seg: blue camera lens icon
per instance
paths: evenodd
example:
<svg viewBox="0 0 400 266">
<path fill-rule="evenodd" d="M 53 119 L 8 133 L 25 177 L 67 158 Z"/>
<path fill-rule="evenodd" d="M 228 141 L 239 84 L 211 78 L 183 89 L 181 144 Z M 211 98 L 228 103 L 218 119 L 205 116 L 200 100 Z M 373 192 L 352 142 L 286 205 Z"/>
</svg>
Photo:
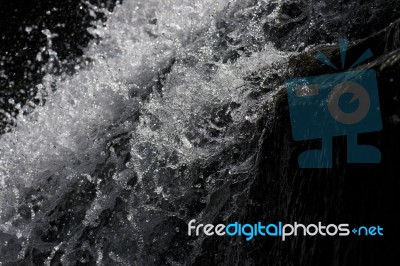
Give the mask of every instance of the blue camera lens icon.
<svg viewBox="0 0 400 266">
<path fill-rule="evenodd" d="M 334 136 L 347 136 L 347 163 L 379 163 L 381 159 L 381 153 L 376 147 L 365 145 L 358 145 L 357 140 L 357 134 L 380 131 L 382 127 L 376 74 L 375 70 L 364 70 L 362 71 L 354 71 L 310 77 L 292 79 L 287 81 L 286 87 L 288 99 L 293 139 L 299 141 L 318 139 L 322 139 L 321 149 L 305 151 L 300 155 L 298 160 L 300 168 L 332 168 L 332 140 Z"/>
</svg>

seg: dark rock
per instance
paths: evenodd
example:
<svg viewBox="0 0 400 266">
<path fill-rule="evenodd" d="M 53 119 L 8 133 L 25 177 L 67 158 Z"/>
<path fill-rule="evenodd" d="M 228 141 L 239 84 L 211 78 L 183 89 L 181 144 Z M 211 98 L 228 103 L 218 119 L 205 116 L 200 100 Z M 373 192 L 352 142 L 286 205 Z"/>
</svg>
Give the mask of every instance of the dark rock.
<svg viewBox="0 0 400 266">
<path fill-rule="evenodd" d="M 334 168 L 325 170 L 309 169 L 300 169 L 297 164 L 298 155 L 303 151 L 320 146 L 319 141 L 293 142 L 291 133 L 287 98 L 284 88 L 279 92 L 275 104 L 274 117 L 269 121 L 262 137 L 262 142 L 257 165 L 257 175 L 251 186 L 249 196 L 242 198 L 243 209 L 231 217 L 232 221 L 245 221 L 250 224 L 260 221 L 273 222 L 282 221 L 288 223 L 300 222 L 306 224 L 320 221 L 324 224 L 345 222 L 351 225 L 382 225 L 387 235 L 384 239 L 371 239 L 352 237 L 345 238 L 313 237 L 300 237 L 284 242 L 279 239 L 262 237 L 249 242 L 230 238 L 210 237 L 203 242 L 201 255 L 196 260 L 195 265 L 233 265 L 247 262 L 252 265 L 376 265 L 380 264 L 391 265 L 397 260 L 396 239 L 400 232 L 397 226 L 400 222 L 400 216 L 391 212 L 400 208 L 400 203 L 397 199 L 400 171 L 400 158 L 397 154 L 400 147 L 399 135 L 400 127 L 398 119 L 400 112 L 399 98 L 400 78 L 395 74 L 400 72 L 400 45 L 398 41 L 400 24 L 399 19 L 383 30 L 352 44 L 348 52 L 348 60 L 353 61 L 364 52 L 366 48 L 371 48 L 375 55 L 373 60 L 356 68 L 360 70 L 371 68 L 377 70 L 382 116 L 384 126 L 381 132 L 363 134 L 360 138 L 360 142 L 380 147 L 383 155 L 382 163 L 377 165 L 346 165 L 345 156 L 346 145 L 344 137 L 334 138 Z M 325 74 L 333 71 L 314 59 L 317 50 L 322 51 L 335 62 L 341 62 L 337 46 L 321 46 L 291 58 L 286 78 Z M 280 86 L 278 81 L 270 86 Z M 221 222 L 217 218 L 213 224 Z"/>
</svg>

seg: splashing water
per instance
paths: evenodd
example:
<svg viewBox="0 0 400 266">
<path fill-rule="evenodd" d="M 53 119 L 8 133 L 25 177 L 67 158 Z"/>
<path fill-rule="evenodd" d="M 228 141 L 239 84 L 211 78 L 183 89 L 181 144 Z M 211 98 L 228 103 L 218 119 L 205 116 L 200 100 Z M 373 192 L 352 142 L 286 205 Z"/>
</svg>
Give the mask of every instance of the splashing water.
<svg viewBox="0 0 400 266">
<path fill-rule="evenodd" d="M 177 241 L 172 233 L 185 234 L 184 223 L 191 218 L 210 222 L 226 202 L 240 195 L 229 190 L 229 184 L 246 181 L 251 183 L 252 167 L 256 158 L 256 148 L 250 145 L 257 141 L 257 133 L 248 130 L 256 128 L 269 108 L 276 90 L 261 92 L 246 80 L 250 74 L 261 70 L 266 78 L 270 73 L 268 66 L 277 63 L 284 65 L 287 55 L 280 53 L 268 44 L 249 49 L 236 60 L 223 60 L 220 55 L 224 53 L 217 22 L 230 12 L 236 14 L 237 20 L 231 19 L 233 31 L 226 35 L 233 39 L 255 38 L 261 43 L 266 43 L 256 20 L 243 24 L 242 17 L 250 17 L 260 6 L 253 6 L 251 1 L 202 0 L 195 2 L 188 0 L 174 1 L 170 0 L 137 2 L 126 1 L 109 14 L 106 27 L 98 26 L 89 30 L 101 38 L 101 42 L 93 42 L 87 49 L 84 55 L 92 60 L 87 66 L 77 66 L 77 74 L 65 77 L 47 75 L 39 87 L 46 92 L 54 83 L 56 90 L 43 99 L 44 105 L 36 108 L 27 116 L 17 117 L 18 126 L 0 137 L 0 240 L 7 244 L 1 247 L 0 254 L 6 254 L 2 262 L 24 260 L 33 248 L 45 254 L 45 264 L 50 265 L 57 258 L 67 265 L 94 260 L 100 265 L 114 263 L 125 265 L 153 265 L 162 257 L 169 264 L 182 265 L 182 254 L 197 254 L 203 239 L 182 245 L 180 255 L 168 254 L 168 249 L 161 248 Z M 231 214 L 236 206 L 232 203 Z"/>
</svg>

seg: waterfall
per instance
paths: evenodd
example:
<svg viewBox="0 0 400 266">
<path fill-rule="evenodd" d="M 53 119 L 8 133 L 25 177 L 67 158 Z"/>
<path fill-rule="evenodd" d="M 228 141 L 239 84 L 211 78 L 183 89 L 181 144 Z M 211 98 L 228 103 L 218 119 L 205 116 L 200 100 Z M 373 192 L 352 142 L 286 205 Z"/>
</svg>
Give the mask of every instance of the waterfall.
<svg viewBox="0 0 400 266">
<path fill-rule="evenodd" d="M 18 115 L 15 127 L 0 137 L 0 241 L 6 243 L 1 247 L 2 263 L 41 258 L 46 266 L 58 261 L 66 265 L 95 261 L 99 265 L 148 265 L 166 263 L 173 265 L 184 265 L 186 261 L 194 261 L 204 238 L 188 239 L 185 230 L 187 221 L 193 218 L 210 223 L 223 208 L 226 220 L 239 208 L 237 199 L 246 195 L 255 173 L 254 165 L 257 159 L 258 143 L 263 128 L 279 88 L 267 89 L 253 85 L 250 76 L 256 72 L 268 82 L 270 75 L 280 73 L 275 66 L 284 69 L 289 54 L 277 51 L 265 38 L 257 12 L 265 12 L 264 2 L 216 0 L 193 1 L 189 0 L 138 1 L 126 0 L 108 14 L 105 26 L 100 23 L 87 30 L 101 39 L 91 42 L 84 52 L 85 64 L 77 65 L 74 75 L 56 75 L 49 73 L 37 87 L 39 92 L 36 97 L 42 104 L 31 109 L 28 115 Z M 231 184 L 241 184 L 241 190 L 231 190 Z M 262 19 L 273 19 L 273 8 L 268 16 Z M 50 32 L 46 32 L 49 39 L 54 38 Z"/>
</svg>

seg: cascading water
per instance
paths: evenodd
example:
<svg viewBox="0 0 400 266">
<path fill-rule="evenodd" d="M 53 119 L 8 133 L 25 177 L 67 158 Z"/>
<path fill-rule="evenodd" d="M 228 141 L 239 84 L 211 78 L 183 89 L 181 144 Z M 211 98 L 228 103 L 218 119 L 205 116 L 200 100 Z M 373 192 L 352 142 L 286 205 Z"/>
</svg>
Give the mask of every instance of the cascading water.
<svg viewBox="0 0 400 266">
<path fill-rule="evenodd" d="M 255 130 L 269 111 L 277 90 L 264 90 L 251 84 L 247 77 L 257 71 L 267 78 L 270 73 L 278 72 L 267 67 L 278 63 L 283 69 L 288 55 L 279 52 L 266 42 L 257 13 L 266 9 L 265 2 L 213 0 L 192 1 L 188 0 L 142 1 L 127 0 L 110 14 L 105 27 L 99 25 L 89 30 L 102 41 L 91 43 L 85 52 L 85 57 L 90 59 L 90 64 L 77 66 L 73 76 L 47 74 L 39 86 L 37 97 L 44 103 L 16 119 L 17 126 L 0 137 L 0 234 L 2 263 L 37 261 L 49 266 L 59 261 L 64 265 L 95 262 L 99 265 L 151 265 L 155 264 L 186 265 L 194 262 L 204 238 L 189 239 L 185 231 L 187 221 L 194 219 L 204 222 L 212 222 L 223 206 L 226 220 L 238 208 L 237 199 L 246 196 L 248 186 L 256 173 L 253 167 L 257 159 L 257 145 L 261 132 Z M 230 184 L 241 184 L 241 190 L 231 191 Z M 271 9 L 266 19 L 272 19 L 275 11 Z M 280 2 L 268 4 L 276 7 Z"/>
<path fill-rule="evenodd" d="M 115 0 L 65 1 L 40 0 L 40 4 L 15 0 L 2 3 L 1 19 L 12 17 L 11 24 L 1 23 L 0 37 L 0 265 L 352 265 L 393 265 L 398 259 L 397 241 L 399 218 L 392 210 L 398 209 L 400 126 L 399 119 L 400 23 L 400 2 L 395 0 L 313 1 L 289 0 L 152 0 L 148 1 L 128 0 L 114 6 Z M 292 142 L 288 103 L 283 84 L 290 78 L 325 75 L 335 71 L 318 63 L 314 58 L 317 50 L 324 52 L 334 64 L 342 60 L 335 41 L 345 36 L 350 42 L 346 58 L 347 65 L 369 48 L 375 56 L 356 68 L 361 71 L 373 68 L 377 73 L 383 130 L 359 135 L 360 143 L 376 146 L 382 153 L 381 164 L 347 164 L 345 138 L 333 137 L 333 159 L 335 166 L 331 169 L 300 169 L 297 161 L 301 152 L 319 147 L 319 140 Z M 194 218 L 197 224 L 256 223 L 260 222 L 348 223 L 357 227 L 363 225 L 380 225 L 384 230 L 384 237 L 350 235 L 346 238 L 320 235 L 294 236 L 286 241 L 260 235 L 247 242 L 244 236 L 228 237 L 187 235 L 188 224 Z"/>
</svg>

